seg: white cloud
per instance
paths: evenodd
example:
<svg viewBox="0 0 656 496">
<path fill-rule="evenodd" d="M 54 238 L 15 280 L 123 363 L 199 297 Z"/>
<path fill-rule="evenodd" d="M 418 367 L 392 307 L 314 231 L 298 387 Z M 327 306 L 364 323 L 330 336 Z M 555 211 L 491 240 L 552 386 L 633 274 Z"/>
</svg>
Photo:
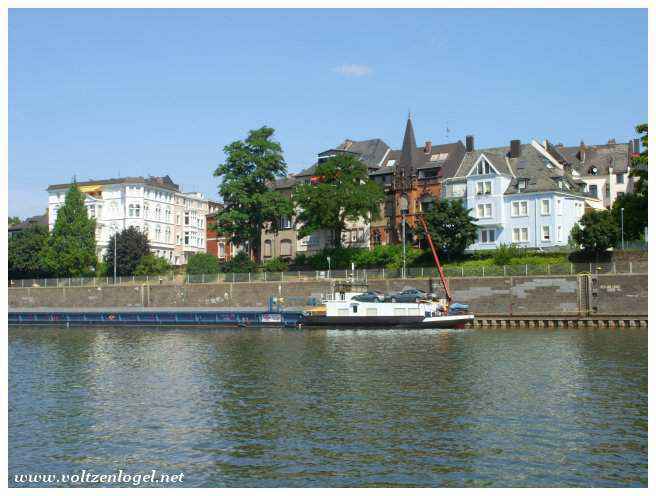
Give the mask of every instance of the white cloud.
<svg viewBox="0 0 656 496">
<path fill-rule="evenodd" d="M 372 72 L 372 67 L 365 65 L 352 64 L 348 64 L 333 68 L 334 72 L 350 77 L 361 77 L 370 75 Z"/>
</svg>

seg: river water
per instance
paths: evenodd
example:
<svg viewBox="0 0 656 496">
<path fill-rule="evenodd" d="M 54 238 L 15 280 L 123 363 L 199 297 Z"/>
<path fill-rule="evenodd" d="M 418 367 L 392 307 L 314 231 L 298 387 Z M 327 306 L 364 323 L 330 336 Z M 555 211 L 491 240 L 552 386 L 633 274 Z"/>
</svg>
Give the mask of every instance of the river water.
<svg viewBox="0 0 656 496">
<path fill-rule="evenodd" d="M 398 331 L 136 329 L 65 329 L 9 328 L 9 486 L 49 486 L 42 483 L 16 483 L 15 474 L 73 474 L 85 470 L 96 474 L 165 472 L 184 474 L 183 482 L 168 486 L 266 486 L 497 486 L 647 486 L 647 333 L 646 329 Z"/>
</svg>

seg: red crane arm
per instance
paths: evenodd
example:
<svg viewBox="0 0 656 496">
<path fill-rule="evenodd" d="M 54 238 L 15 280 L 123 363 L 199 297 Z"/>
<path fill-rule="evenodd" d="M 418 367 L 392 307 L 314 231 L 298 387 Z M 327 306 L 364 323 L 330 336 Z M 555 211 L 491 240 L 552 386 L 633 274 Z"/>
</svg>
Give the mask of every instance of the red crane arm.
<svg viewBox="0 0 656 496">
<path fill-rule="evenodd" d="M 449 288 L 448 283 L 444 275 L 443 269 L 440 263 L 438 255 L 429 232 L 428 228 L 424 219 L 422 215 L 416 215 L 421 223 L 424 230 L 430 246 L 440 277 L 441 282 L 444 288 L 449 304 L 452 302 L 452 296 Z"/>
</svg>

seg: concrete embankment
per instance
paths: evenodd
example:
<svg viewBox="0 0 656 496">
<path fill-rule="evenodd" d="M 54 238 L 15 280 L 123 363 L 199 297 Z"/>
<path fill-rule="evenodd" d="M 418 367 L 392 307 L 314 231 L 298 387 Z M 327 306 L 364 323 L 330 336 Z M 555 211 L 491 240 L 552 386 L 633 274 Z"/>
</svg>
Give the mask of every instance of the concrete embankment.
<svg viewBox="0 0 656 496">
<path fill-rule="evenodd" d="M 464 278 L 450 278 L 449 283 L 456 300 L 469 304 L 472 311 L 479 317 L 502 318 L 506 317 L 565 318 L 600 317 L 647 319 L 648 310 L 648 289 L 647 274 L 610 274 L 594 275 Z M 92 308 L 97 307 L 265 307 L 271 295 L 285 297 L 288 304 L 297 306 L 311 297 L 319 298 L 330 291 L 330 281 L 307 281 L 170 285 L 64 288 L 9 288 L 9 308 L 60 307 Z M 440 281 L 424 279 L 389 279 L 370 281 L 370 289 L 388 292 L 411 286 L 430 291 L 430 284 L 437 288 Z"/>
</svg>

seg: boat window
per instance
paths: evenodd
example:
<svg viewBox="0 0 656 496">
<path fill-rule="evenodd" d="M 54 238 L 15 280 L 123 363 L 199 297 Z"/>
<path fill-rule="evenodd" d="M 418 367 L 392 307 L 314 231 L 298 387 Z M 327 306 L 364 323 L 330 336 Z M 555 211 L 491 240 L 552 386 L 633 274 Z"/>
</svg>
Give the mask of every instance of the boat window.
<svg viewBox="0 0 656 496">
<path fill-rule="evenodd" d="M 352 305 L 353 313 L 357 313 L 358 309 L 358 305 Z"/>
</svg>

